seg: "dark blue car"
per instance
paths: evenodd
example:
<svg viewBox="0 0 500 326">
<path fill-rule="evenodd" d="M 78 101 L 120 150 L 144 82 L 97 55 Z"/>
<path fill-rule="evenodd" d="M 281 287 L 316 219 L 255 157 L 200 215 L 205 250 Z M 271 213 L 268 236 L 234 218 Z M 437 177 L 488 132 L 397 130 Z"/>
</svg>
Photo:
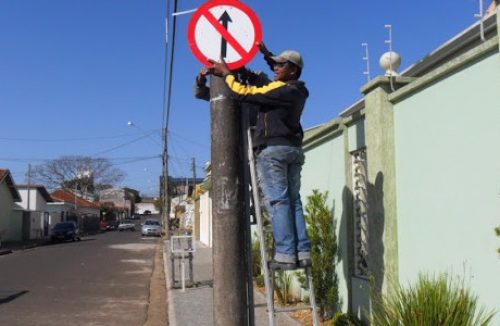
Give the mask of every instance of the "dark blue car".
<svg viewBox="0 0 500 326">
<path fill-rule="evenodd" d="M 55 242 L 56 241 L 63 241 L 70 240 L 74 241 L 78 240 L 79 241 L 81 240 L 80 236 L 79 229 L 76 223 L 72 221 L 67 221 L 63 222 L 59 222 L 52 228 L 51 237 L 51 241 Z"/>
</svg>

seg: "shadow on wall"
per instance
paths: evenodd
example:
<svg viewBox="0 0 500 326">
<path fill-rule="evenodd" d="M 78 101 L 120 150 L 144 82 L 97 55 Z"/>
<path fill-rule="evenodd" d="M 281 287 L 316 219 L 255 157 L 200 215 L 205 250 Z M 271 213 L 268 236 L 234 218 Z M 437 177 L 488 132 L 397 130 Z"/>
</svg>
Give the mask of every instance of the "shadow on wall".
<svg viewBox="0 0 500 326">
<path fill-rule="evenodd" d="M 372 277 L 373 277 L 373 283 L 372 285 L 375 295 L 381 295 L 385 273 L 385 269 L 384 256 L 385 250 L 383 238 L 385 225 L 384 195 L 383 188 L 384 176 L 382 172 L 378 172 L 375 181 L 375 185 L 368 183 L 368 246 L 369 250 L 368 261 L 368 267 Z"/>
<path fill-rule="evenodd" d="M 366 239 L 368 251 L 367 257 L 368 277 L 356 275 L 355 264 L 355 258 L 357 247 L 357 241 L 355 238 L 355 227 L 357 222 L 354 215 L 355 200 L 353 192 L 347 187 L 344 187 L 342 196 L 343 210 L 340 222 L 339 244 L 347 244 L 347 248 L 344 248 L 339 256 L 339 262 L 343 260 L 343 270 L 344 278 L 347 282 L 348 296 L 347 300 L 349 312 L 356 315 L 368 315 L 371 304 L 371 295 L 381 295 L 385 274 L 385 268 L 384 257 L 385 249 L 383 239 L 385 224 L 385 211 L 383 202 L 384 196 L 383 188 L 384 178 L 383 173 L 378 172 L 375 180 L 375 184 L 371 183 L 366 180 L 367 198 L 367 230 Z M 361 284 L 366 284 L 366 289 L 360 289 Z"/>
</svg>

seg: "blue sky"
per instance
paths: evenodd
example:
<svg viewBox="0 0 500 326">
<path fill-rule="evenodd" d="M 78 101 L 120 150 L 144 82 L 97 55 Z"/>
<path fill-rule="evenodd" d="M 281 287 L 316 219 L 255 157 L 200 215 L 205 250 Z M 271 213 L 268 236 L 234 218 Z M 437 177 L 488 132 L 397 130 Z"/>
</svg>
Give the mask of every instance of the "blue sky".
<svg viewBox="0 0 500 326">
<path fill-rule="evenodd" d="M 156 195 L 158 191 L 158 177 L 161 173 L 161 135 L 164 104 L 165 40 L 165 19 L 167 15 L 167 0 L 0 0 L 0 168 L 10 168 L 16 183 L 24 183 L 28 165 L 37 165 L 64 155 L 85 155 L 108 158 L 128 175 L 121 185 L 139 189 L 143 195 Z M 369 43 L 371 78 L 384 73 L 378 65 L 378 59 L 387 49 L 388 29 L 383 25 L 392 24 L 393 49 L 402 55 L 402 71 L 475 22 L 479 7 L 478 0 L 389 0 L 367 1 L 303 0 L 249 0 L 244 2 L 256 12 L 261 21 L 265 44 L 275 53 L 294 48 L 303 54 L 305 65 L 302 77 L 311 93 L 303 117 L 303 127 L 308 128 L 332 119 L 361 96 L 359 90 L 366 82 L 363 42 Z M 177 16 L 169 130 L 170 174 L 177 177 L 192 175 L 191 164 L 195 157 L 197 177 L 204 176 L 203 167 L 210 158 L 210 117 L 208 103 L 192 98 L 193 79 L 202 66 L 190 51 L 187 41 L 187 28 L 191 14 Z M 178 12 L 199 7 L 206 1 L 178 0 Z M 256 70 L 270 71 L 258 55 L 248 66 Z M 169 44 L 172 44 L 172 17 L 169 17 Z M 131 120 L 135 126 L 126 125 Z"/>
</svg>

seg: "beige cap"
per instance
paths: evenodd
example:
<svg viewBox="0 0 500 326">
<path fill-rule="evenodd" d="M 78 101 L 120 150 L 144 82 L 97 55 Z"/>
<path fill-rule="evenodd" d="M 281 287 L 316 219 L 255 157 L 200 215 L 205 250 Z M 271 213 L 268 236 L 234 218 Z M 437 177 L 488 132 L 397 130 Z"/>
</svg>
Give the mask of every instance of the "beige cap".
<svg viewBox="0 0 500 326">
<path fill-rule="evenodd" d="M 283 62 L 287 62 L 287 61 L 291 62 L 297 66 L 302 69 L 304 64 L 301 54 L 299 52 L 292 50 L 284 50 L 280 55 L 276 56 L 272 56 L 271 59 L 275 62 L 281 63 Z"/>
</svg>

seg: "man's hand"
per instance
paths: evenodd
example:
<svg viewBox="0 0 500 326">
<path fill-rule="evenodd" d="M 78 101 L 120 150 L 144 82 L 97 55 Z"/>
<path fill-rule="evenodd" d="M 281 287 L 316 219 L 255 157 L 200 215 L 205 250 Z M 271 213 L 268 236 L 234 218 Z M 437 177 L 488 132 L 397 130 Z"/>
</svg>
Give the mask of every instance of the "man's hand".
<svg viewBox="0 0 500 326">
<path fill-rule="evenodd" d="M 209 73 L 210 75 L 210 71 L 208 67 L 204 67 L 199 71 L 201 72 L 197 75 L 196 80 L 197 85 L 201 87 L 201 86 L 205 86 L 207 78 L 206 77 Z"/>
<path fill-rule="evenodd" d="M 217 62 L 213 60 L 209 59 L 209 63 L 210 61 L 212 64 L 212 66 L 210 68 L 211 72 L 215 75 L 219 76 L 223 76 L 228 74 L 231 73 L 231 72 L 223 58 L 219 58 L 221 62 Z"/>
</svg>

